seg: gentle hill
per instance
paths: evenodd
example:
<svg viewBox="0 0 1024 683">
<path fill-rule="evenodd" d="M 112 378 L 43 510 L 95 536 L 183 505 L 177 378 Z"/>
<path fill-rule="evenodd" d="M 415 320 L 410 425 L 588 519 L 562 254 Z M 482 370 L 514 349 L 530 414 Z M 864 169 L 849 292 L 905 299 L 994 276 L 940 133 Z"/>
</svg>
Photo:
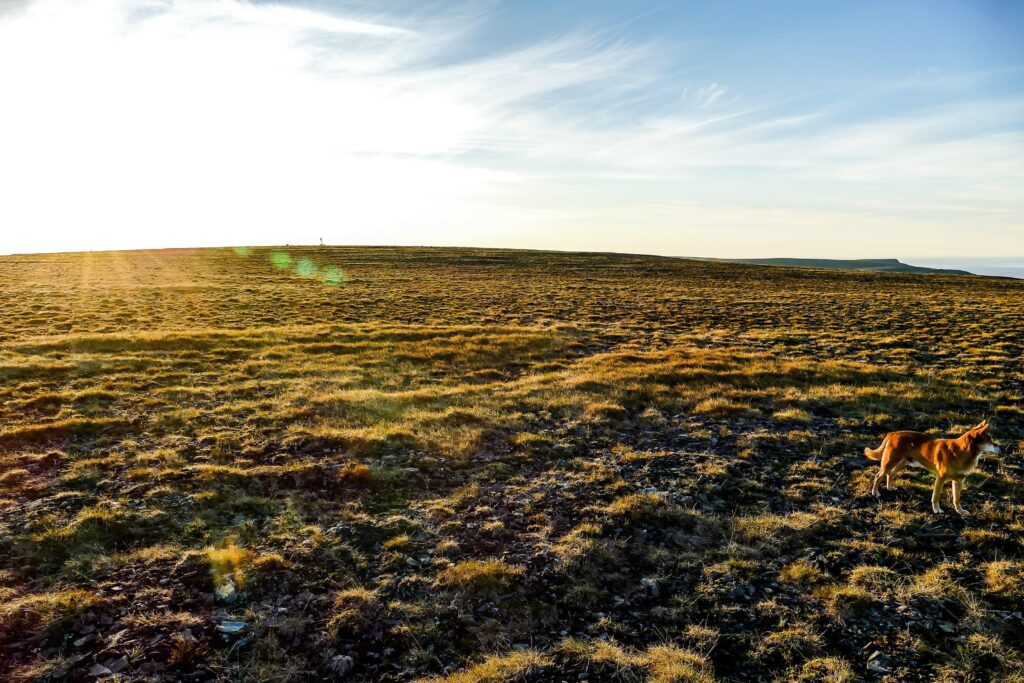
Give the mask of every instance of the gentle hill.
<svg viewBox="0 0 1024 683">
<path fill-rule="evenodd" d="M 766 259 L 727 259 L 731 262 L 759 265 L 852 270 L 863 270 L 887 272 L 958 275 L 970 275 L 973 274 L 962 270 L 931 268 L 915 266 L 901 262 L 897 259 L 816 259 L 794 258 L 768 258 Z"/>
<path fill-rule="evenodd" d="M 55 254 L 0 257 L 0 681 L 398 681 L 556 683 L 560 681 L 882 681 L 914 681 L 1019 680 L 1024 662 L 1024 551 L 1021 447 L 1024 443 L 1024 280 L 785 268 L 644 256 L 467 249 L 304 247 Z M 891 430 L 911 428 L 944 435 L 970 426 L 990 415 L 1005 456 L 983 456 L 964 498 L 971 517 L 931 515 L 928 472 L 908 467 L 877 500 L 867 495 L 875 468 L 861 453 Z"/>
</svg>

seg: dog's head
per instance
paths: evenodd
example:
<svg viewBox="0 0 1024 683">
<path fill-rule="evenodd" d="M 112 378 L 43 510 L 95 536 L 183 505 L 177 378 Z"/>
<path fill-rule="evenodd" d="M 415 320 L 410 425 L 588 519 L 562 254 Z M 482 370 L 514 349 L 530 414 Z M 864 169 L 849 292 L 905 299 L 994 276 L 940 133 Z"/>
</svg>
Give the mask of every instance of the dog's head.
<svg viewBox="0 0 1024 683">
<path fill-rule="evenodd" d="M 987 419 L 967 432 L 965 436 L 969 447 L 973 453 L 986 453 L 999 454 L 1001 451 L 991 438 L 989 421 Z"/>
</svg>

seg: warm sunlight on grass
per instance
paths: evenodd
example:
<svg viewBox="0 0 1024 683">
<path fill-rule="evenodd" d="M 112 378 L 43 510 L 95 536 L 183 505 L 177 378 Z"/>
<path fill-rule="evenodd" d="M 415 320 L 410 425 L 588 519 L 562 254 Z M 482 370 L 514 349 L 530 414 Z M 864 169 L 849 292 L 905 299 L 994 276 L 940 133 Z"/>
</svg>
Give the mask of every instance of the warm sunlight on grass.
<svg viewBox="0 0 1024 683">
<path fill-rule="evenodd" d="M 93 665 L 154 680 L 561 681 L 709 682 L 715 680 L 869 681 L 865 661 L 878 650 L 894 681 L 909 672 L 939 680 L 1012 680 L 1020 674 L 1021 499 L 1022 283 L 965 278 L 803 271 L 637 257 L 440 249 L 257 248 L 0 258 L 0 663 L 0 680 L 86 680 Z M 1004 457 L 983 456 L 964 497 L 970 517 L 931 515 L 928 477 L 908 468 L 877 501 L 865 495 L 875 466 L 860 455 L 890 429 L 915 428 L 945 435 L 982 417 L 993 416 Z"/>
</svg>

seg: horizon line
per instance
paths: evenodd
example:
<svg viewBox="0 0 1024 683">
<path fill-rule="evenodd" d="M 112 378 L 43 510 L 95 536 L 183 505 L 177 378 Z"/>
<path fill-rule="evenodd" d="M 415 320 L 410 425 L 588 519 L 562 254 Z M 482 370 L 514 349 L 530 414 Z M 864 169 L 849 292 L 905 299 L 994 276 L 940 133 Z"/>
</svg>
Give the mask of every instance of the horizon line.
<svg viewBox="0 0 1024 683">
<path fill-rule="evenodd" d="M 1021 260 L 1024 268 L 1024 256 L 917 256 L 913 257 L 889 256 L 843 258 L 807 256 L 772 256 L 746 257 L 702 256 L 637 252 L 602 251 L 579 249 L 555 249 L 490 246 L 456 245 L 360 244 L 341 244 L 313 243 L 306 244 L 221 245 L 217 246 L 179 246 L 124 248 L 67 251 L 11 252 L 0 254 L 0 258 L 89 254 L 171 251 L 190 251 L 235 249 L 243 247 L 265 249 L 302 249 L 333 248 L 360 249 L 409 249 L 474 250 L 574 254 L 613 255 L 703 261 L 719 261 L 771 267 L 815 267 L 811 265 L 751 263 L 772 260 L 864 262 L 894 260 L 904 265 L 927 268 L 931 266 L 915 266 L 914 260 L 945 262 L 950 266 L 975 262 L 988 262 L 994 265 L 1009 261 Z M 993 274 L 979 273 L 959 269 L 971 276 L 1005 278 L 1017 280 L 1024 279 L 1024 275 Z M 865 269 L 865 272 L 888 272 Z M 856 271 L 861 269 L 851 268 L 846 270 Z"/>
<path fill-rule="evenodd" d="M 125 252 L 220 249 L 231 249 L 243 247 L 266 249 L 272 249 L 332 247 L 377 249 L 382 248 L 401 248 L 466 249 L 562 253 L 609 254 L 702 260 L 707 259 L 728 261 L 782 259 L 849 261 L 901 260 L 912 259 L 962 261 L 983 260 L 1024 260 L 1024 254 L 1008 256 L 928 256 L 924 255 L 906 256 L 863 256 L 851 257 L 829 256 L 792 256 L 788 255 L 736 256 L 689 255 L 607 250 L 544 248 L 532 247 L 485 246 L 461 244 L 384 244 L 326 243 L 280 243 L 276 244 L 231 244 L 196 246 L 127 247 L 24 252 L 14 251 L 0 252 L 0 257 Z"/>
</svg>

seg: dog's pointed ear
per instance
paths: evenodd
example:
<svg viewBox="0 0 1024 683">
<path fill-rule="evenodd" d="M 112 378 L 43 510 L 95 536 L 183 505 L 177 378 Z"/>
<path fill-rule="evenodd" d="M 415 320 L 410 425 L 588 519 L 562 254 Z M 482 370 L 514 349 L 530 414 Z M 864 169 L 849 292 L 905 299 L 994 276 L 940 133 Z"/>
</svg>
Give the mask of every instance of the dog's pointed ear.
<svg viewBox="0 0 1024 683">
<path fill-rule="evenodd" d="M 989 427 L 989 422 L 987 418 L 984 420 L 971 430 L 969 431 L 976 432 L 982 432 L 986 431 Z"/>
</svg>

